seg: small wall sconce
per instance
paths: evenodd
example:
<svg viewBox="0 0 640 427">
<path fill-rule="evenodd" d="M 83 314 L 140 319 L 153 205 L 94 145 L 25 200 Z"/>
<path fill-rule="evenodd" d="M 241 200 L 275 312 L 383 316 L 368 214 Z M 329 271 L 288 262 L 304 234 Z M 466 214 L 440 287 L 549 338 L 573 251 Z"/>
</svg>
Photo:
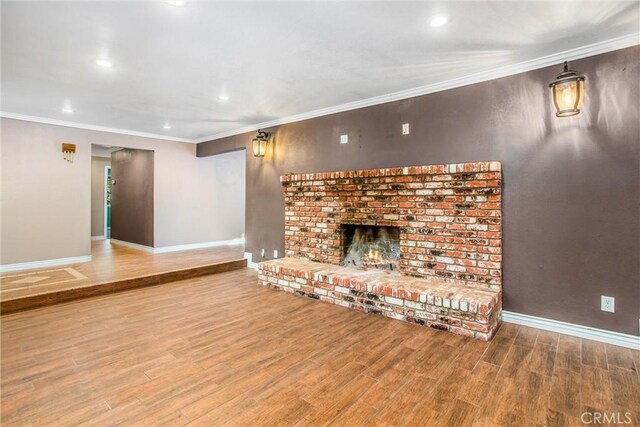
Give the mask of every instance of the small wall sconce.
<svg viewBox="0 0 640 427">
<path fill-rule="evenodd" d="M 64 160 L 69 161 L 67 162 L 73 163 L 73 158 L 76 151 L 76 145 L 74 144 L 66 143 L 62 143 L 62 148 L 63 156 Z"/>
<path fill-rule="evenodd" d="M 552 90 L 554 105 L 556 109 L 556 117 L 567 117 L 579 114 L 581 105 L 584 97 L 584 85 L 585 77 L 579 76 L 577 72 L 569 69 L 567 60 L 564 63 L 564 71 L 558 75 L 556 80 L 548 85 Z"/>
<path fill-rule="evenodd" d="M 270 137 L 270 133 L 258 130 L 258 134 L 252 141 L 252 145 L 254 157 L 263 157 L 265 156 Z"/>
</svg>

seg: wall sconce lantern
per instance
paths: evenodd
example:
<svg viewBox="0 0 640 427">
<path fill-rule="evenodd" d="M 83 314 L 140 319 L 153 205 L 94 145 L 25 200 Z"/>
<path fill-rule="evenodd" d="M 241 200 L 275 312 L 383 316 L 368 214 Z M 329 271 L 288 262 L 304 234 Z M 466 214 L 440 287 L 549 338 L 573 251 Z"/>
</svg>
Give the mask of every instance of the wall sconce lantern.
<svg viewBox="0 0 640 427">
<path fill-rule="evenodd" d="M 62 147 L 63 159 L 71 163 L 73 163 L 74 153 L 75 155 L 76 149 L 76 145 L 74 144 L 66 143 L 62 143 Z"/>
<path fill-rule="evenodd" d="M 252 141 L 252 145 L 254 157 L 264 157 L 266 153 L 267 147 L 269 143 L 270 133 L 258 130 L 258 134 Z"/>
<path fill-rule="evenodd" d="M 564 71 L 558 75 L 556 80 L 548 85 L 552 90 L 554 105 L 556 109 L 556 117 L 567 117 L 579 114 L 581 105 L 584 97 L 584 85 L 585 77 L 578 75 L 574 70 L 569 70 L 567 60 L 564 63 Z"/>
</svg>

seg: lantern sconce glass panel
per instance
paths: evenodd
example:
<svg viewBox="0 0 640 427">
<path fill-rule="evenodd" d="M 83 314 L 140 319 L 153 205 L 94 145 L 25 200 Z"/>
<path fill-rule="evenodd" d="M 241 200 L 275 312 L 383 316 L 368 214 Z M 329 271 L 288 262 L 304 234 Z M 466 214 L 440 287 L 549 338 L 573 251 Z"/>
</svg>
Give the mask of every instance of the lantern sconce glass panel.
<svg viewBox="0 0 640 427">
<path fill-rule="evenodd" d="M 556 117 L 568 117 L 576 115 L 580 113 L 580 109 L 584 96 L 584 87 L 585 77 L 579 76 L 577 72 L 569 69 L 568 62 L 564 61 L 564 71 L 558 75 L 556 80 L 548 85 L 552 91 L 553 101 L 556 111 Z"/>
<path fill-rule="evenodd" d="M 258 134 L 253 138 L 252 142 L 252 146 L 254 157 L 264 157 L 266 153 L 267 148 L 269 144 L 270 137 L 270 133 L 264 131 L 258 130 Z"/>
</svg>

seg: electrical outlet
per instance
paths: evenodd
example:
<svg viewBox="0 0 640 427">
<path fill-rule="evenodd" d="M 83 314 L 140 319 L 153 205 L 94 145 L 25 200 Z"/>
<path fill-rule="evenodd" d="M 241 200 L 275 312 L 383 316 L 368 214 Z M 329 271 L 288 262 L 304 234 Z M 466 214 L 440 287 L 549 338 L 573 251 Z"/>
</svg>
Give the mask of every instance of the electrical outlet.
<svg viewBox="0 0 640 427">
<path fill-rule="evenodd" d="M 265 250 L 266 249 L 262 248 L 261 253 L 261 257 L 264 258 L 265 254 Z"/>
<path fill-rule="evenodd" d="M 340 138 L 340 143 L 343 144 L 347 144 L 348 142 L 348 134 L 344 134 L 346 135 L 341 135 Z"/>
<path fill-rule="evenodd" d="M 605 296 L 601 296 L 601 311 L 611 312 L 615 312 L 615 298 L 613 297 Z"/>
<path fill-rule="evenodd" d="M 273 252 L 273 256 L 274 258 L 278 258 L 278 250 L 274 250 Z"/>
<path fill-rule="evenodd" d="M 403 124 L 402 125 L 402 135 L 408 135 L 410 133 L 409 124 L 410 123 L 405 123 Z"/>
</svg>

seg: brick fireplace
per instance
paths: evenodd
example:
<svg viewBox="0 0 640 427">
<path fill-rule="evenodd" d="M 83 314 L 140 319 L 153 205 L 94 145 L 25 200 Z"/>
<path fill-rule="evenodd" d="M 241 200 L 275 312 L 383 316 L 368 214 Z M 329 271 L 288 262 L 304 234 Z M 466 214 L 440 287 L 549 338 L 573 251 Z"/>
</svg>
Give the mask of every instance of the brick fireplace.
<svg viewBox="0 0 640 427">
<path fill-rule="evenodd" d="M 499 323 L 501 307 L 502 226 L 501 221 L 501 165 L 497 162 L 470 163 L 286 175 L 281 178 L 285 200 L 285 258 L 260 263 L 260 283 L 341 305 L 483 339 L 489 339 Z M 399 257 L 394 269 L 389 265 L 396 245 Z M 360 245 L 354 249 L 354 238 Z"/>
</svg>

